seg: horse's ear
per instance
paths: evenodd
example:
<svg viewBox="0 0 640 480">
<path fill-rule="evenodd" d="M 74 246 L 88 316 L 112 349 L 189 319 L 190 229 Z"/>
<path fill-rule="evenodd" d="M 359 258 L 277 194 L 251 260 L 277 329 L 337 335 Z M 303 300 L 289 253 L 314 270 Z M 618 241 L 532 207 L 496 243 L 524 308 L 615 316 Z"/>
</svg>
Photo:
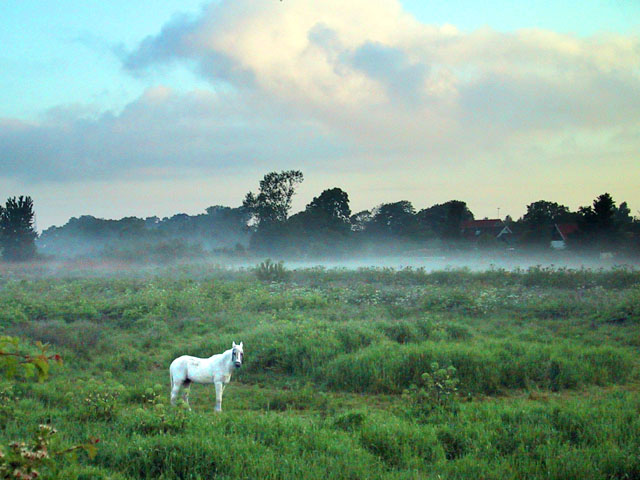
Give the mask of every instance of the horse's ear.
<svg viewBox="0 0 640 480">
<path fill-rule="evenodd" d="M 232 348 L 235 348 L 237 346 L 234 340 L 232 343 Z"/>
<path fill-rule="evenodd" d="M 243 343 L 241 340 L 240 345 L 241 349 L 243 347 Z"/>
</svg>

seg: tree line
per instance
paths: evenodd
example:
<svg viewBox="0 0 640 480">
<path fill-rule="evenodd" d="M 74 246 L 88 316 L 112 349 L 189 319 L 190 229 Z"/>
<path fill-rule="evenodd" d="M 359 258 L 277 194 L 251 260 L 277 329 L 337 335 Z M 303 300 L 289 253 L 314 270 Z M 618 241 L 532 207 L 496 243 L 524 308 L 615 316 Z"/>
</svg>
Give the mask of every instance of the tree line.
<svg viewBox="0 0 640 480">
<path fill-rule="evenodd" d="M 0 246 L 3 260 L 20 261 L 32 259 L 38 254 L 61 257 L 94 256 L 134 261 L 142 258 L 161 261 L 183 257 L 189 258 L 216 253 L 231 255 L 260 254 L 305 257 L 347 257 L 360 254 L 380 254 L 416 252 L 427 249 L 512 248 L 526 250 L 551 249 L 551 242 L 560 235 L 568 248 L 583 251 L 613 251 L 631 255 L 640 255 L 640 221 L 633 217 L 626 201 L 618 206 L 610 194 L 605 193 L 575 211 L 555 202 L 541 200 L 528 204 L 526 213 L 517 221 L 510 218 L 477 221 L 465 201 L 453 200 L 418 210 L 407 200 L 381 204 L 368 210 L 352 213 L 348 193 L 337 187 L 324 190 L 300 212 L 290 216 L 293 196 L 305 177 L 297 170 L 267 173 L 259 183 L 258 192 L 247 192 L 240 207 L 211 206 L 201 215 L 178 214 L 168 218 L 149 217 L 144 219 L 132 217 L 115 220 L 100 219 L 90 216 L 70 219 L 64 226 L 47 228 L 38 239 L 34 226 L 33 200 L 27 196 L 9 198 L 4 207 L 0 206 Z"/>
<path fill-rule="evenodd" d="M 570 231 L 571 235 L 562 238 L 569 248 L 586 251 L 614 251 L 629 254 L 640 254 L 640 221 L 632 217 L 627 202 L 622 202 L 619 207 L 608 192 L 594 199 L 592 205 L 583 206 L 573 213 L 568 207 L 554 202 L 542 200 L 528 204 L 526 213 L 516 221 L 509 217 L 495 222 L 487 221 L 494 227 L 485 228 L 487 222 L 474 222 L 475 217 L 464 201 L 452 200 L 417 211 L 411 202 L 405 200 L 378 205 L 374 209 L 351 213 L 348 194 L 338 187 L 326 190 L 308 204 L 304 210 L 288 217 L 295 188 L 304 179 L 300 171 L 269 172 L 260 183 L 258 193 L 249 192 L 242 205 L 252 216 L 251 249 L 258 251 L 285 251 L 295 254 L 323 254 L 339 252 L 349 254 L 367 252 L 378 253 L 417 250 L 431 247 L 440 249 L 495 248 L 547 249 L 551 247 L 551 241 L 564 231 Z M 500 235 L 505 230 L 509 235 Z"/>
</svg>

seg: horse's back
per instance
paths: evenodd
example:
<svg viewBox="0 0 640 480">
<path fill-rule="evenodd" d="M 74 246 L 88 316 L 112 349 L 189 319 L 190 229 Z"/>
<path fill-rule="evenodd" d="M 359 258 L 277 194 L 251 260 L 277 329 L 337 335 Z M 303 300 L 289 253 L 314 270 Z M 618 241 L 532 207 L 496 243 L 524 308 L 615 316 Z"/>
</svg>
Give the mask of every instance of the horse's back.
<svg viewBox="0 0 640 480">
<path fill-rule="evenodd" d="M 207 383 L 209 367 L 207 359 L 186 355 L 177 358 L 170 364 L 170 374 L 173 381 L 181 383 L 186 380 L 194 381 L 198 383 Z"/>
<path fill-rule="evenodd" d="M 197 366 L 201 364 L 204 359 L 192 356 L 186 355 L 175 358 L 170 365 L 170 371 L 177 368 L 186 367 L 190 365 Z"/>
<path fill-rule="evenodd" d="M 185 376 L 188 369 L 189 364 L 195 363 L 192 360 L 197 360 L 196 357 L 186 355 L 178 357 L 172 361 L 169 368 L 172 378 L 177 380 L 181 380 Z"/>
</svg>

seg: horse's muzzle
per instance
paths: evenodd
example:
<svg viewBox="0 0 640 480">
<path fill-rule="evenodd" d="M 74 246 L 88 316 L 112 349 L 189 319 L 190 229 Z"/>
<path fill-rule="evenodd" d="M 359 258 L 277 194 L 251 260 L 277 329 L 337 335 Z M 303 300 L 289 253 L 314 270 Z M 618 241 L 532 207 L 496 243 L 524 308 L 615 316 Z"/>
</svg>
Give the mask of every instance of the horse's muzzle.
<svg viewBox="0 0 640 480">
<path fill-rule="evenodd" d="M 240 362 L 235 362 L 235 366 L 236 368 L 240 368 L 242 365 L 242 363 Z"/>
</svg>

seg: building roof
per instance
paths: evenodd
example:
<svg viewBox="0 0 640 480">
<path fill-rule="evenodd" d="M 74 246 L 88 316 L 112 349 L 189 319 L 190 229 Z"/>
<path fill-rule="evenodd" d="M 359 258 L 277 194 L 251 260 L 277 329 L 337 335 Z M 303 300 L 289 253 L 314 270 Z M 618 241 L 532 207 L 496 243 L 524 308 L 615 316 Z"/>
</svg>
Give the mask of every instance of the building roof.
<svg viewBox="0 0 640 480">
<path fill-rule="evenodd" d="M 464 236 L 468 238 L 478 237 L 484 234 L 491 234 L 497 238 L 501 238 L 504 235 L 512 234 L 512 232 L 506 224 L 500 219 L 484 219 L 482 220 L 472 220 L 466 221 L 461 224 L 461 229 Z"/>
<path fill-rule="evenodd" d="M 566 240 L 568 236 L 574 233 L 578 230 L 578 225 L 574 223 L 569 223 L 565 224 L 555 224 L 555 227 L 558 232 L 561 236 L 563 240 Z"/>
<path fill-rule="evenodd" d="M 462 229 L 484 229 L 501 228 L 505 225 L 501 219 L 484 219 L 482 220 L 469 220 L 462 223 Z"/>
</svg>

